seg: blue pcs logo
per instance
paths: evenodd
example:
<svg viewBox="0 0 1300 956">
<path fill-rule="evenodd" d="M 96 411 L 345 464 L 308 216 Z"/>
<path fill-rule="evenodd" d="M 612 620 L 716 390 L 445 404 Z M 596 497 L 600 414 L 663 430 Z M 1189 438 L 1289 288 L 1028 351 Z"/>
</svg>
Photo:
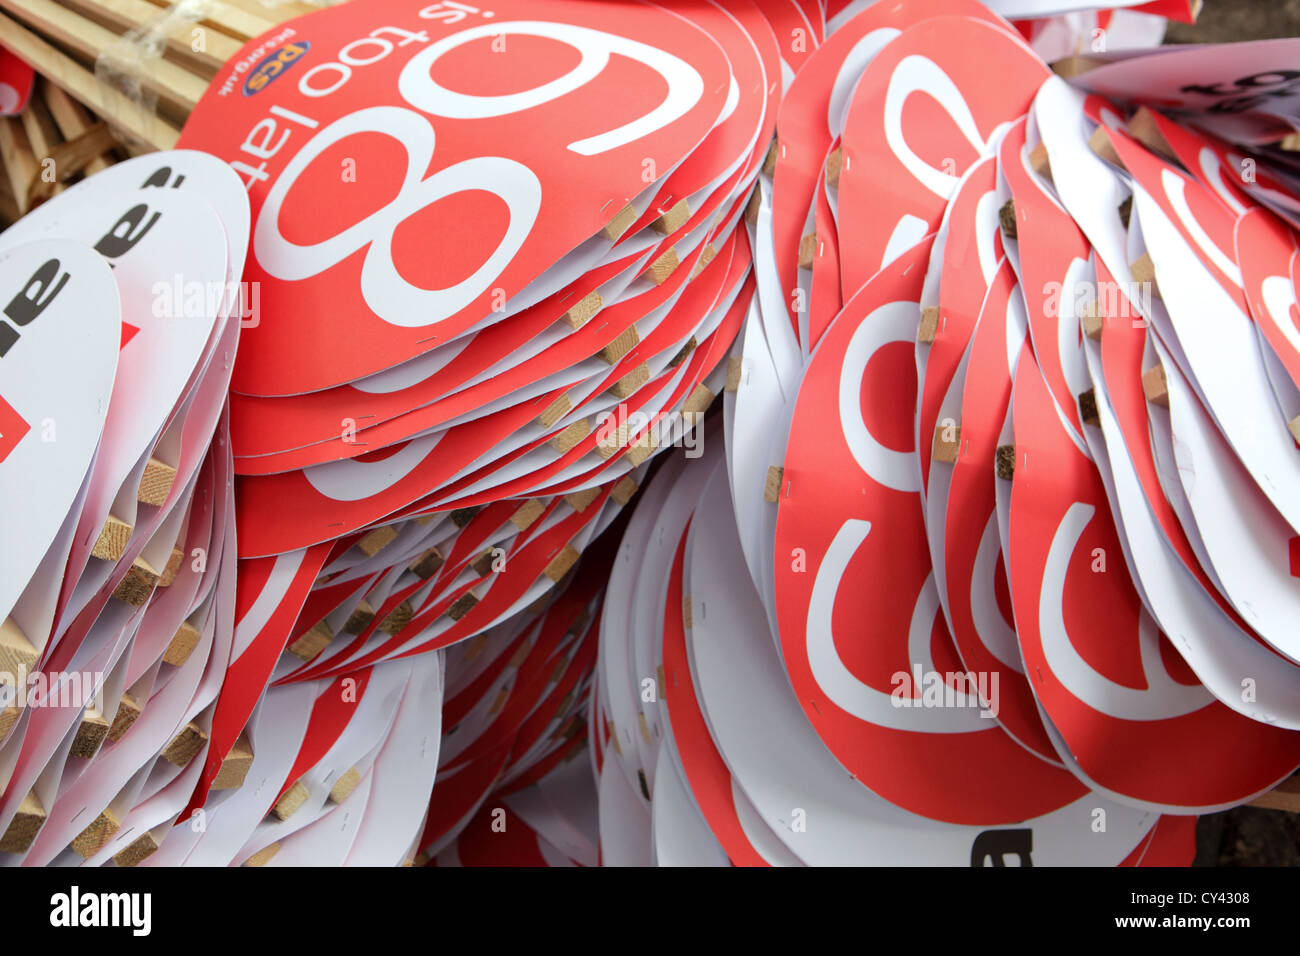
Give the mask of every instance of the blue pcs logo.
<svg viewBox="0 0 1300 956">
<path fill-rule="evenodd" d="M 244 83 L 243 96 L 251 96 L 261 91 L 310 50 L 310 43 L 305 41 L 287 42 L 269 59 L 257 66 Z"/>
</svg>

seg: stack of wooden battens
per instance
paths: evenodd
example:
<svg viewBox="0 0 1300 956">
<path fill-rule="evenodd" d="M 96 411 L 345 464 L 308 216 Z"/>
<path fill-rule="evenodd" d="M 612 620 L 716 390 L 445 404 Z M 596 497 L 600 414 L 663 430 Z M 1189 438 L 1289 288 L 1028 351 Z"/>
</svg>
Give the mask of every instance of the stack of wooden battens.
<svg viewBox="0 0 1300 956">
<path fill-rule="evenodd" d="M 0 36 L 6 49 L 33 67 L 42 78 L 21 118 L 0 118 L 0 155 L 5 165 L 0 184 L 0 219 L 7 225 L 81 175 L 90 173 L 124 155 L 175 146 L 183 123 L 221 67 L 249 40 L 288 20 L 328 4 L 328 0 L 271 4 L 256 0 L 192 0 L 184 4 L 147 0 L 0 0 Z M 130 94 L 99 78 L 97 63 L 126 78 Z"/>
<path fill-rule="evenodd" d="M 3 161 L 3 174 L 0 178 L 0 225 L 10 225 L 36 205 L 60 191 L 70 182 L 103 169 L 119 158 L 120 145 L 106 122 L 97 119 L 80 104 L 43 77 L 38 78 L 28 104 L 19 117 L 0 117 L 0 157 Z"/>
</svg>

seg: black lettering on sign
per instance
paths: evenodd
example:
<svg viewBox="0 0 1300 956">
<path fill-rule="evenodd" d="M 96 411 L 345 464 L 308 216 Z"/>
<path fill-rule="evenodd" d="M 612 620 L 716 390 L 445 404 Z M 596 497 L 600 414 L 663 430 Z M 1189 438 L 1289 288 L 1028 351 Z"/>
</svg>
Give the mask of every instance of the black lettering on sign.
<svg viewBox="0 0 1300 956">
<path fill-rule="evenodd" d="M 1209 106 L 1209 112 L 1230 114 L 1254 109 L 1266 104 L 1270 98 L 1289 98 L 1300 92 L 1300 71 L 1290 70 L 1272 70 L 1258 73 L 1238 79 L 1230 87 L 1220 82 L 1209 85 L 1190 84 L 1182 87 L 1181 92 L 1219 98 L 1219 102 Z"/>
<path fill-rule="evenodd" d="M 164 166 L 159 168 L 148 177 L 143 183 L 141 188 L 156 187 L 162 188 L 168 185 L 173 172 L 170 166 Z M 174 188 L 180 187 L 186 177 L 182 174 L 177 174 L 174 182 L 170 184 Z"/>
<path fill-rule="evenodd" d="M 59 276 L 61 264 L 59 259 L 49 259 L 33 273 L 19 293 L 4 307 L 3 312 L 9 322 L 0 322 L 0 358 L 19 340 L 20 334 L 13 326 L 23 327 L 39 316 L 61 292 L 71 276 L 66 272 Z"/>
<path fill-rule="evenodd" d="M 1021 867 L 1032 867 L 1032 854 L 1033 831 L 1027 828 L 1010 830 L 990 830 L 980 833 L 972 844 L 971 867 L 1005 867 L 1008 854 L 1017 856 Z"/>
<path fill-rule="evenodd" d="M 161 213 L 154 213 L 147 223 L 143 222 L 149 213 L 148 204 L 141 203 L 127 211 L 94 246 L 95 250 L 110 260 L 115 259 L 128 252 L 142 239 L 161 217 Z"/>
</svg>

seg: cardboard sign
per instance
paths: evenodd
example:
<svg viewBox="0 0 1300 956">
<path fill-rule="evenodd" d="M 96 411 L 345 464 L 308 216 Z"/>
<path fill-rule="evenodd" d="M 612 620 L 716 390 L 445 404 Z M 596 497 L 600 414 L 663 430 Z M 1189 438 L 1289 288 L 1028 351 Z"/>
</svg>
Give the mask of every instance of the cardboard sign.
<svg viewBox="0 0 1300 956">
<path fill-rule="evenodd" d="M 1294 69 L 1300 44 L 1296 37 L 1229 44 L 1203 44 L 1165 48 L 1146 56 L 1119 58 L 1083 72 L 1070 82 L 1119 102 L 1141 101 L 1159 107 L 1184 122 L 1190 122 L 1239 142 L 1275 142 L 1296 129 L 1300 118 L 1300 76 Z"/>
<path fill-rule="evenodd" d="M 987 293 L 1005 254 L 994 193 L 996 164 L 991 156 L 974 164 L 964 175 L 945 214 L 944 227 L 933 246 L 921 304 L 931 310 L 928 317 L 923 316 L 924 330 L 918 332 L 915 352 L 919 378 L 916 447 L 923 487 L 928 485 L 933 444 L 931 440 L 939 418 L 939 407 L 961 359 L 965 353 Z M 937 287 L 933 300 L 925 290 Z"/>
<path fill-rule="evenodd" d="M 6 618 L 70 511 L 95 456 L 107 414 L 117 368 L 117 347 L 121 326 L 117 285 L 108 264 L 87 245 L 64 239 L 48 239 L 10 247 L 0 255 L 0 300 L 4 301 L 0 323 L 0 365 L 4 370 L 4 385 L 0 397 L 0 485 L 0 525 L 6 545 L 0 563 L 0 613 Z"/>
<path fill-rule="evenodd" d="M 1149 415 L 1158 421 L 1163 414 L 1158 405 L 1148 405 L 1141 382 L 1144 364 L 1156 356 L 1146 341 L 1146 331 L 1120 314 L 1107 314 L 1100 347 L 1087 343 L 1097 418 L 1087 433 L 1096 460 L 1108 475 L 1107 492 L 1130 566 L 1154 617 L 1201 681 L 1225 705 L 1249 717 L 1292 728 L 1296 726 L 1300 669 L 1268 645 L 1240 616 L 1214 583 L 1166 493 L 1151 446 Z M 1242 695 L 1243 687 L 1258 686 L 1256 695 Z M 1261 684 L 1252 674 L 1268 675 Z M 1104 444 L 1096 442 L 1098 430 L 1104 437 Z M 1193 521 L 1190 533 L 1200 536 Z"/>
<path fill-rule="evenodd" d="M 1014 380 L 1015 472 L 1011 502 L 1009 576 L 1018 634 L 1034 693 L 1061 739 L 1060 756 L 1100 789 L 1147 806 L 1199 812 L 1240 802 L 1288 774 L 1300 759 L 1300 736 L 1241 716 L 1216 701 L 1190 671 L 1143 606 L 1129 576 L 1096 467 L 1074 448 L 1031 357 L 1023 354 Z"/>
<path fill-rule="evenodd" d="M 837 318 L 814 356 L 797 401 L 787 446 L 774 549 L 777 611 L 785 666 L 807 717 L 836 758 L 875 793 L 914 813 L 952 823 L 993 824 L 1046 814 L 1075 800 L 1084 788 L 1071 775 L 1027 753 L 1003 731 L 961 669 L 939 607 L 922 516 L 909 426 L 916 402 L 911 350 L 919 315 L 917 304 L 927 248 L 922 245 L 908 252 L 864 287 Z M 956 766 L 966 782 L 959 795 L 945 784 Z M 827 512 L 825 501 L 843 502 L 850 510 Z M 876 636 L 870 643 L 851 638 L 868 630 Z"/>
<path fill-rule="evenodd" d="M 967 18 L 947 16 L 910 27 L 872 60 L 857 88 L 845 122 L 843 138 L 844 168 L 840 183 L 842 282 L 846 301 L 873 274 L 936 229 L 948 201 L 966 169 L 985 153 L 998 125 L 1024 113 L 1049 71 L 1023 42 L 996 25 Z M 986 83 L 989 65 L 997 63 L 999 83 Z"/>
<path fill-rule="evenodd" d="M 997 26 L 1003 23 L 975 0 L 946 0 L 940 4 L 873 4 L 851 19 L 823 44 L 796 75 L 781 101 L 774 182 L 773 237 L 777 254 L 778 275 L 792 323 L 797 326 L 798 313 L 792 308 L 790 292 L 796 285 L 799 243 L 806 215 L 813 200 L 818 175 L 822 172 L 832 139 L 842 133 L 847 110 L 859 78 L 881 48 L 920 20 L 941 16 L 961 16 L 986 19 Z M 857 288 L 845 290 L 845 299 Z"/>
<path fill-rule="evenodd" d="M 796 691 L 792 688 L 775 647 L 762 635 L 763 613 L 732 555 L 738 544 L 725 501 L 726 479 L 718 470 L 701 497 L 691 528 L 689 570 L 694 622 L 689 637 L 697 691 L 714 738 L 754 814 L 742 814 L 748 836 L 757 841 L 762 828 L 769 828 L 790 855 L 809 865 L 866 865 L 875 862 L 965 866 L 1062 863 L 1108 865 L 1127 857 L 1156 821 L 1156 814 L 1126 806 L 1076 788 L 1059 809 L 1003 827 L 939 824 L 885 801 L 827 751 Z M 827 827 L 801 826 L 795 808 L 806 811 L 806 821 L 828 820 Z M 1053 769 L 1010 743 L 1009 747 L 1031 765 Z M 1101 809 L 1107 822 L 1105 833 L 1097 833 L 1091 823 Z M 895 758 L 893 766 L 915 771 L 915 759 Z M 955 735 L 964 747 L 981 742 L 974 734 Z M 964 787 L 951 798 L 959 802 L 968 794 Z M 924 747 L 919 733 L 911 741 Z"/>
<path fill-rule="evenodd" d="M 494 5 L 492 11 L 436 11 L 414 0 L 377 12 L 363 5 L 342 5 L 296 22 L 295 41 L 310 47 L 277 81 L 246 97 L 221 75 L 199 104 L 185 129 L 181 145 L 215 152 L 245 178 L 255 223 L 247 278 L 262 283 L 262 307 L 277 318 L 248 331 L 235 372 L 234 390 L 251 394 L 286 395 L 336 386 L 384 369 L 455 338 L 492 313 L 493 298 L 509 300 L 557 259 L 597 232 L 647 184 L 677 164 L 712 128 L 725 103 L 728 71 L 722 52 L 690 22 L 650 7 L 595 8 L 566 2 Z M 407 169 L 395 190 L 391 164 Z M 442 228 L 448 214 L 459 224 L 455 232 Z M 610 117 L 611 97 L 626 111 Z M 574 123 L 580 116 L 601 117 L 598 123 Z"/>
</svg>

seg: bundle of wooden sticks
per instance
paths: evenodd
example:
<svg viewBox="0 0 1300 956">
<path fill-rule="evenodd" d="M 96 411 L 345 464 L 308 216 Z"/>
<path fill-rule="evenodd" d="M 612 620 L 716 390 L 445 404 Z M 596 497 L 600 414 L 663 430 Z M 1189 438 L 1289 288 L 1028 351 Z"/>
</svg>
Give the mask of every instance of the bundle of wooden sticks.
<svg viewBox="0 0 1300 956">
<path fill-rule="evenodd" d="M 184 121 L 222 65 L 248 41 L 281 23 L 334 1 L 274 3 L 261 0 L 44 0 L 0 0 L 0 32 L 6 48 L 33 67 L 41 77 L 30 107 L 19 117 L 0 117 L 0 149 L 5 175 L 0 178 L 0 224 L 7 225 L 68 184 L 130 153 L 174 147 Z"/>
</svg>

